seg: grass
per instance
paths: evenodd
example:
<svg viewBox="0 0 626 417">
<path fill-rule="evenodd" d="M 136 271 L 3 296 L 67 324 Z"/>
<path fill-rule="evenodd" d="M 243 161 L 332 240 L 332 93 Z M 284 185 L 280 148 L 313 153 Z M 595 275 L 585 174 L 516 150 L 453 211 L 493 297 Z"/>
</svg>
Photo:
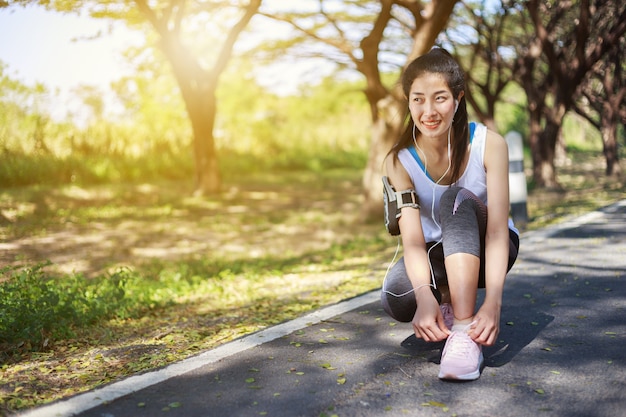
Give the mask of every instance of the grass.
<svg viewBox="0 0 626 417">
<path fill-rule="evenodd" d="M 21 321 L 38 324 L 29 335 L 1 341 L 2 372 L 0 376 L 0 413 L 7 413 L 40 405 L 139 373 L 161 367 L 255 331 L 294 318 L 312 310 L 378 288 L 397 241 L 386 234 L 382 222 L 366 223 L 360 220 L 360 171 L 339 169 L 320 172 L 263 173 L 251 178 L 227 180 L 224 194 L 218 197 L 192 197 L 190 184 L 177 182 L 152 184 L 17 188 L 0 193 L 0 241 L 6 242 L 0 261 L 3 265 L 3 311 L 22 311 Z M 581 214 L 624 198 L 625 184 L 603 177 L 602 158 L 585 153 L 575 153 L 571 164 L 559 168 L 562 192 L 531 191 L 528 199 L 529 229 L 544 227 L 571 215 Z M 28 287 L 31 299 L 19 302 L 16 293 Z M 9 287 L 21 279 L 22 286 Z"/>
</svg>

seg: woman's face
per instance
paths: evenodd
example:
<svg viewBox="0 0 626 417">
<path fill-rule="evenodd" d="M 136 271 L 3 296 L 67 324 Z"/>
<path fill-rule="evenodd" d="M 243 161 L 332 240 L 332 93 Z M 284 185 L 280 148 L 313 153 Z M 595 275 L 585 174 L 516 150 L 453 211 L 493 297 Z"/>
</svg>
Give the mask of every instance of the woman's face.
<svg viewBox="0 0 626 417">
<path fill-rule="evenodd" d="M 432 138 L 447 137 L 448 131 L 453 121 L 456 105 L 455 98 L 446 81 L 441 75 L 434 73 L 424 73 L 415 79 L 411 86 L 408 99 L 410 112 L 413 120 L 416 126 L 423 136 Z"/>
</svg>

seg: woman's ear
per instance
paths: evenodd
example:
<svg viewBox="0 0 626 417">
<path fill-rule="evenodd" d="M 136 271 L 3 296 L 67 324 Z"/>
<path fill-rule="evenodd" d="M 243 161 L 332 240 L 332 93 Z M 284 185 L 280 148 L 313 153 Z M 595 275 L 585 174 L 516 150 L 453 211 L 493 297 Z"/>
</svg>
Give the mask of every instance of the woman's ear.
<svg viewBox="0 0 626 417">
<path fill-rule="evenodd" d="M 464 95 L 464 91 L 461 91 L 459 94 L 457 99 L 455 99 L 455 108 L 454 113 L 456 113 L 458 109 L 460 101 Z"/>
</svg>

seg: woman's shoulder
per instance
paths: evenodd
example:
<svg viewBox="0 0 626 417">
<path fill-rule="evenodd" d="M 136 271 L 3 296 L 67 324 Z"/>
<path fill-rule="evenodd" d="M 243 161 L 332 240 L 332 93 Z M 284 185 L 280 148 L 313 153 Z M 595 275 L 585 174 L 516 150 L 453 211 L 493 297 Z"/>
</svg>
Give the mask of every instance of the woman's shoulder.
<svg viewBox="0 0 626 417">
<path fill-rule="evenodd" d="M 501 143 L 505 143 L 504 138 L 500 134 L 493 130 L 489 128 L 484 124 L 479 122 L 470 122 L 470 130 L 473 134 L 474 138 L 481 139 L 488 143 L 492 142 Z"/>
<path fill-rule="evenodd" d="M 385 158 L 384 164 L 385 166 L 385 172 L 392 184 L 397 189 L 406 189 L 411 188 L 411 182 L 410 177 L 408 173 L 402 164 L 397 156 L 398 155 L 390 154 Z"/>
<path fill-rule="evenodd" d="M 486 128 L 486 136 L 485 138 L 487 147 L 500 147 L 504 146 L 506 149 L 506 142 L 502 135 L 493 130 Z"/>
<path fill-rule="evenodd" d="M 498 164 L 499 163 L 506 160 L 508 165 L 508 147 L 506 142 L 502 135 L 492 130 L 487 129 L 485 140 L 485 151 L 484 153 L 485 165 L 487 165 L 492 161 L 496 160 Z"/>
</svg>

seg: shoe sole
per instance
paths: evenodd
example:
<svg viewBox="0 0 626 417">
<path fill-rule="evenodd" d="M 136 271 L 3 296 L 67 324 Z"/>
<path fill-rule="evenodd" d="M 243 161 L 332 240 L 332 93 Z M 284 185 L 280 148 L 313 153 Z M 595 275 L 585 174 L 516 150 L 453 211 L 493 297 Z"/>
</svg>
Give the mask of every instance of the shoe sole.
<svg viewBox="0 0 626 417">
<path fill-rule="evenodd" d="M 481 374 L 481 370 L 484 360 L 483 356 L 481 351 L 479 359 L 479 365 L 477 370 L 468 374 L 458 375 L 440 372 L 439 371 L 438 377 L 439 379 L 448 380 L 472 381 L 478 379 Z"/>
</svg>

